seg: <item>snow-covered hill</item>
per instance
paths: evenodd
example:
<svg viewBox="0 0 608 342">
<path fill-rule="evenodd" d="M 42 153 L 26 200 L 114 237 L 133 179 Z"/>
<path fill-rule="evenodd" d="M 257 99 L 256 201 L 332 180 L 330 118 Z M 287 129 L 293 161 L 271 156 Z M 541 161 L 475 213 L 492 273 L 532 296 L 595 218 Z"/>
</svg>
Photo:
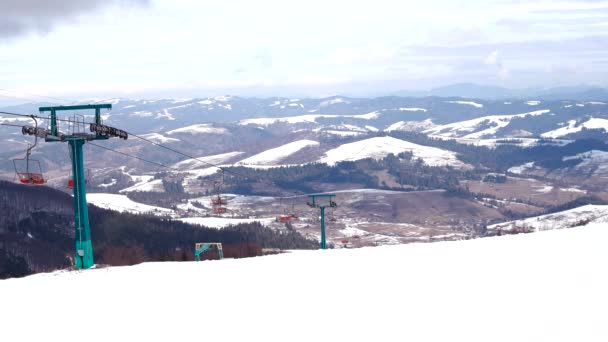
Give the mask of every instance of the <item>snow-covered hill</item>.
<svg viewBox="0 0 608 342">
<path fill-rule="evenodd" d="M 216 155 L 206 156 L 199 157 L 195 159 L 187 159 L 179 162 L 173 165 L 173 167 L 177 168 L 190 170 L 204 168 L 208 168 L 211 164 L 215 165 L 224 163 L 242 154 L 242 152 L 235 151 Z"/>
<path fill-rule="evenodd" d="M 229 132 L 224 128 L 213 127 L 213 125 L 209 124 L 197 124 L 189 126 L 173 130 L 167 132 L 169 135 L 178 133 L 193 134 L 225 134 Z"/>
<path fill-rule="evenodd" d="M 536 111 L 512 115 L 496 115 L 480 117 L 475 119 L 451 123 L 434 127 L 424 131 L 426 134 L 454 138 L 478 138 L 495 137 L 498 130 L 509 125 L 514 118 L 523 118 L 527 116 L 536 116 L 545 114 L 550 112 L 550 110 L 539 110 Z"/>
<path fill-rule="evenodd" d="M 429 129 L 435 126 L 431 119 L 427 119 L 422 121 L 400 121 L 395 123 L 391 125 L 385 129 L 386 132 L 397 131 L 421 131 Z"/>
<path fill-rule="evenodd" d="M 561 212 L 555 213 L 519 220 L 496 224 L 487 227 L 490 230 L 496 230 L 509 231 L 513 230 L 524 231 L 540 231 L 567 228 L 584 225 L 591 223 L 604 224 L 608 226 L 608 205 L 586 205 Z"/>
<path fill-rule="evenodd" d="M 88 341 L 184 341 L 203 335 L 206 340 L 323 341 L 582 341 L 608 341 L 603 311 L 608 305 L 608 277 L 601 271 L 608 256 L 605 242 L 608 238 L 608 229 L 600 224 L 581 228 L 462 241 L 377 247 L 347 250 L 304 251 L 272 256 L 222 261 L 149 263 L 128 267 L 116 267 L 78 272 L 58 272 L 0 281 L 0 319 L 3 339 L 9 341 L 50 341 L 69 340 L 75 336 L 86 336 Z M 82 313 L 90 324 L 66 324 L 81 318 Z M 86 289 L 86 295 L 74 299 L 74 289 Z"/>
<path fill-rule="evenodd" d="M 296 116 L 287 117 L 267 118 L 258 118 L 242 120 L 238 124 L 245 125 L 253 125 L 266 126 L 278 123 L 298 124 L 301 123 L 317 123 L 317 119 L 322 118 L 352 118 L 365 120 L 369 120 L 377 118 L 380 114 L 377 112 L 371 112 L 366 114 L 352 115 L 338 115 L 316 114 L 311 114 Z"/>
<path fill-rule="evenodd" d="M 240 161 L 236 165 L 250 166 L 261 165 L 273 165 L 278 163 L 282 160 L 306 147 L 318 146 L 319 142 L 308 140 L 298 140 L 260 153 Z"/>
<path fill-rule="evenodd" d="M 450 165 L 456 167 L 466 167 L 466 165 L 457 159 L 456 153 L 432 147 L 419 145 L 391 137 L 376 137 L 345 144 L 326 152 L 324 157 L 318 161 L 324 163 L 333 165 L 341 161 L 351 161 L 369 158 L 380 159 L 391 153 L 396 154 L 407 151 L 412 152 L 415 159 L 420 159 L 429 166 L 437 166 Z"/>
<path fill-rule="evenodd" d="M 576 120 L 571 120 L 566 124 L 563 127 L 541 134 L 541 137 L 546 138 L 557 138 L 565 136 L 572 133 L 580 132 L 583 128 L 588 129 L 601 129 L 608 132 L 608 120 L 600 118 L 591 118 L 584 122 L 578 124 Z"/>
<path fill-rule="evenodd" d="M 173 210 L 165 208 L 134 202 L 125 195 L 102 193 L 89 193 L 85 196 L 87 197 L 87 202 L 96 206 L 121 212 L 126 212 L 138 214 L 145 213 L 150 213 L 156 215 L 161 215 L 161 216 L 174 214 Z"/>
</svg>

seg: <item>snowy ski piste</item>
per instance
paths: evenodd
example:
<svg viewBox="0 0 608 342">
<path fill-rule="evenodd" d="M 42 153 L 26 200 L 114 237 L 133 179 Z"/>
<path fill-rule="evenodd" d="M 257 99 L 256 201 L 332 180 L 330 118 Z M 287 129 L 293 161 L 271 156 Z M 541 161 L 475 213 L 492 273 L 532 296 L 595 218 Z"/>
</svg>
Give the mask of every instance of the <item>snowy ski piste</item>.
<svg viewBox="0 0 608 342">
<path fill-rule="evenodd" d="M 592 224 L 585 227 L 462 241 L 402 245 L 355 249 L 300 251 L 272 256 L 216 261 L 147 263 L 134 266 L 103 268 L 77 272 L 62 271 L 0 281 L 0 318 L 2 341 L 68 341 L 82 338 L 88 341 L 240 341 L 510 341 L 608 341 L 606 310 L 608 306 L 608 281 L 606 275 L 608 224 Z"/>
</svg>

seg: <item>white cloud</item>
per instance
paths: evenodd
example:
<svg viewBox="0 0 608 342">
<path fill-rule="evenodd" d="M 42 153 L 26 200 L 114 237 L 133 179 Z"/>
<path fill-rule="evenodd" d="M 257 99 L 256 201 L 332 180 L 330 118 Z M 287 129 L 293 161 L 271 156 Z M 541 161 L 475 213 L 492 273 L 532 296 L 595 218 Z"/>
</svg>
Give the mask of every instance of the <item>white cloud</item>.
<svg viewBox="0 0 608 342">
<path fill-rule="evenodd" d="M 498 50 L 496 50 L 492 52 L 484 59 L 484 63 L 487 65 L 497 65 L 498 63 Z"/>
</svg>

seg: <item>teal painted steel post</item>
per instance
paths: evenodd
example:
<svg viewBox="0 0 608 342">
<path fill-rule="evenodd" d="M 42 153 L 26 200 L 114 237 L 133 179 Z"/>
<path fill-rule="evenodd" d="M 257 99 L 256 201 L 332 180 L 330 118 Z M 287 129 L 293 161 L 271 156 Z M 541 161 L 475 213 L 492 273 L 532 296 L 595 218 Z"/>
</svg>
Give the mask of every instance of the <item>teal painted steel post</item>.
<svg viewBox="0 0 608 342">
<path fill-rule="evenodd" d="M 76 249 L 75 256 L 75 266 L 80 269 L 86 269 L 94 266 L 93 252 L 90 233 L 90 229 L 87 205 L 85 185 L 85 177 L 83 157 L 83 151 L 84 139 L 74 139 L 68 141 L 71 149 L 73 189 L 73 195 L 75 227 L 75 245 Z"/>
<path fill-rule="evenodd" d="M 320 216 L 321 224 L 321 241 L 320 248 L 322 249 L 326 249 L 326 241 L 325 222 L 325 207 L 323 206 L 320 207 L 320 211 L 321 217 Z"/>
<path fill-rule="evenodd" d="M 51 118 L 50 122 L 51 126 L 51 135 L 56 136 L 58 135 L 57 123 L 56 118 L 56 114 L 55 110 L 52 110 L 51 113 Z"/>
</svg>

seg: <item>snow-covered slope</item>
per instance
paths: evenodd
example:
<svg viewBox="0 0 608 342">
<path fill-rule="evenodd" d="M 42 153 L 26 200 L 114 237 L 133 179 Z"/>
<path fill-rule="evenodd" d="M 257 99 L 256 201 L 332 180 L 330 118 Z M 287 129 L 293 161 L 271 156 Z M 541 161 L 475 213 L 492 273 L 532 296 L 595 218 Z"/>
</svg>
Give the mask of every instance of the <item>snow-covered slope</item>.
<svg viewBox="0 0 608 342">
<path fill-rule="evenodd" d="M 532 231 L 538 231 L 558 229 L 568 228 L 576 226 L 585 225 L 591 223 L 605 224 L 608 229 L 608 205 L 586 205 L 561 212 L 555 213 L 519 220 L 502 223 L 488 226 L 489 230 L 501 230 L 505 231 L 514 230 L 522 230 L 526 229 Z"/>
<path fill-rule="evenodd" d="M 245 159 L 237 163 L 237 165 L 272 165 L 278 163 L 282 160 L 304 148 L 312 146 L 318 146 L 319 142 L 314 141 L 310 140 L 298 140 L 260 153 Z"/>
<path fill-rule="evenodd" d="M 241 120 L 239 123 L 241 125 L 253 125 L 266 126 L 281 122 L 286 123 L 292 124 L 303 123 L 316 123 L 317 118 L 353 118 L 357 119 L 370 120 L 378 118 L 380 114 L 379 112 L 371 112 L 366 114 L 350 115 L 340 115 L 318 114 L 310 114 L 295 116 L 288 117 L 266 118 L 258 118 Z"/>
<path fill-rule="evenodd" d="M 137 191 L 147 192 L 145 191 L 154 192 L 164 192 L 164 187 L 161 179 L 154 179 L 154 176 L 147 175 L 139 176 L 131 176 L 136 183 L 136 184 L 130 187 L 123 189 L 119 191 L 121 193 Z"/>
<path fill-rule="evenodd" d="M 180 140 L 173 138 L 166 137 L 158 133 L 148 133 L 150 134 L 145 134 L 141 135 L 142 137 L 157 143 L 165 143 L 176 142 L 180 141 Z"/>
<path fill-rule="evenodd" d="M 223 163 L 244 153 L 240 152 L 234 151 L 236 152 L 231 152 L 220 154 L 215 155 L 198 157 L 197 159 L 187 159 L 179 162 L 173 165 L 176 168 L 184 169 L 189 170 L 203 168 L 208 168 L 211 164 L 215 165 Z"/>
<path fill-rule="evenodd" d="M 557 138 L 565 136 L 572 133 L 580 132 L 583 128 L 590 129 L 603 129 L 604 131 L 608 131 L 608 119 L 596 118 L 591 118 L 583 123 L 577 124 L 577 120 L 571 120 L 566 124 L 564 126 L 554 130 L 541 134 L 541 137 L 546 138 Z"/>
<path fill-rule="evenodd" d="M 140 213 L 152 213 L 158 215 L 169 215 L 173 214 L 173 211 L 165 208 L 147 205 L 133 201 L 125 195 L 102 193 L 89 193 L 86 195 L 88 203 L 95 205 L 102 208 L 109 209 L 121 212 Z"/>
<path fill-rule="evenodd" d="M 83 271 L 58 272 L 0 281 L 0 318 L 3 341 L 61 341 L 84 335 L 88 341 L 188 341 L 199 335 L 210 341 L 418 341 L 510 342 L 515 341 L 607 341 L 608 337 L 603 311 L 608 305 L 608 279 L 603 271 L 608 255 L 608 230 L 605 226 L 596 225 L 581 228 L 462 241 L 319 251 L 304 251 L 256 258 L 195 262 L 163 262 Z M 87 289 L 87 295 L 74 299 L 74 289 Z M 81 312 L 90 324 L 68 324 L 72 320 L 82 318 Z"/>
<path fill-rule="evenodd" d="M 465 167 L 466 165 L 457 159 L 456 153 L 437 148 L 420 145 L 391 137 L 376 137 L 368 139 L 362 140 L 356 142 L 344 144 L 334 149 L 327 151 L 324 157 L 318 161 L 324 163 L 333 165 L 341 161 L 350 161 L 368 158 L 373 158 L 380 159 L 391 153 L 396 154 L 406 151 L 409 151 L 413 153 L 414 158 L 418 158 L 428 165 L 433 166 L 450 165 L 456 167 Z"/>
<path fill-rule="evenodd" d="M 188 134 L 226 134 L 228 131 L 224 128 L 218 127 L 214 127 L 210 124 L 197 124 L 189 126 L 173 130 L 167 132 L 167 134 L 183 133 Z"/>
<path fill-rule="evenodd" d="M 476 108 L 482 108 L 483 106 L 483 104 L 478 103 L 471 101 L 446 101 L 447 103 L 458 104 L 467 105 L 472 106 Z"/>
<path fill-rule="evenodd" d="M 393 124 L 386 128 L 384 131 L 388 132 L 395 131 L 421 131 L 429 129 L 436 126 L 435 125 L 430 118 L 422 121 L 400 121 Z"/>
<path fill-rule="evenodd" d="M 550 112 L 550 110 L 540 110 L 521 114 L 507 115 L 498 115 L 486 116 L 474 119 L 437 126 L 423 132 L 432 135 L 454 138 L 458 137 L 463 138 L 478 138 L 491 137 L 495 135 L 499 129 L 508 126 L 512 119 L 545 114 Z"/>
</svg>

